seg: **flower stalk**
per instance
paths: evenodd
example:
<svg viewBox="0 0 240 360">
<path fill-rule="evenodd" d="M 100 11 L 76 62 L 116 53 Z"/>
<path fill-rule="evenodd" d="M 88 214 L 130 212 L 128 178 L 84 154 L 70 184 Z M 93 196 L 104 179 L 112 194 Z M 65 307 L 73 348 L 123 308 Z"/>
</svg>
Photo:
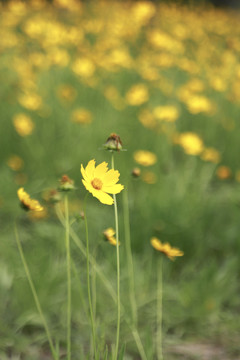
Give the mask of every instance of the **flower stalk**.
<svg viewBox="0 0 240 360">
<path fill-rule="evenodd" d="M 65 240 L 66 254 L 67 276 L 67 360 L 71 360 L 71 263 L 70 246 L 69 225 L 69 213 L 68 200 L 68 196 L 66 192 L 64 197 L 65 219 Z"/>
<path fill-rule="evenodd" d="M 113 194 L 114 204 L 115 223 L 116 235 L 116 248 L 117 268 L 117 324 L 116 341 L 115 356 L 115 360 L 117 360 L 119 343 L 120 327 L 121 313 L 120 292 L 120 266 L 119 245 L 119 235 L 118 216 L 118 212 L 117 205 L 116 196 L 117 195 Z M 114 171 L 114 154 L 112 151 L 112 157 L 111 162 L 112 168 Z"/>
<path fill-rule="evenodd" d="M 95 324 L 94 319 L 92 302 L 91 293 L 90 273 L 90 269 L 89 250 L 89 240 L 88 227 L 86 211 L 86 202 L 88 194 L 86 194 L 84 204 L 84 219 L 85 223 L 86 241 L 86 252 L 87 272 L 87 280 L 88 298 L 90 315 L 90 319 L 92 331 L 92 338 L 94 350 L 94 359 L 97 359 L 96 337 Z"/>
<path fill-rule="evenodd" d="M 162 256 L 159 256 L 157 260 L 158 260 L 157 282 L 157 359 L 159 360 L 163 360 L 162 345 L 162 297 L 163 287 L 162 282 L 163 284 L 162 277 Z"/>
</svg>

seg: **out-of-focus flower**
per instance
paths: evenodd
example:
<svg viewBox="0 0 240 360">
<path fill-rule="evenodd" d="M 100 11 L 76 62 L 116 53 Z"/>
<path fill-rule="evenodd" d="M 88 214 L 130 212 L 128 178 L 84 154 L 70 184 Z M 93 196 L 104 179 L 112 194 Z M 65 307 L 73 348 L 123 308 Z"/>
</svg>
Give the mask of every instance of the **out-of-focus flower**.
<svg viewBox="0 0 240 360">
<path fill-rule="evenodd" d="M 213 109 L 214 111 L 214 107 L 213 105 L 209 99 L 203 96 L 197 95 L 191 95 L 186 102 L 189 112 L 193 114 L 197 114 L 202 112 L 205 113 L 212 113 Z"/>
<path fill-rule="evenodd" d="M 37 200 L 31 199 L 29 195 L 24 190 L 24 188 L 19 188 L 17 192 L 19 200 L 20 200 L 22 207 L 26 210 L 39 211 L 43 211 L 44 209 Z"/>
<path fill-rule="evenodd" d="M 232 175 L 232 173 L 229 167 L 222 165 L 223 166 L 219 166 L 216 171 L 216 174 L 219 179 L 224 180 L 230 178 Z"/>
<path fill-rule="evenodd" d="M 151 171 L 144 171 L 142 175 L 142 179 L 145 183 L 150 184 L 155 184 L 157 181 L 157 177 L 155 173 Z"/>
<path fill-rule="evenodd" d="M 112 245 L 116 246 L 117 242 L 115 236 L 114 237 L 115 233 L 115 230 L 112 228 L 106 228 L 108 229 L 104 230 L 103 234 L 106 240 Z M 120 243 L 119 244 L 120 246 Z"/>
<path fill-rule="evenodd" d="M 137 150 L 139 151 L 135 151 L 133 155 L 135 161 L 141 165 L 145 166 L 149 166 L 154 165 L 157 161 L 157 156 L 153 153 L 149 151 L 143 150 Z"/>
<path fill-rule="evenodd" d="M 132 174 L 133 177 L 136 178 L 140 177 L 141 173 L 141 172 L 140 168 L 137 168 L 137 167 L 133 169 L 131 174 Z"/>
<path fill-rule="evenodd" d="M 13 122 L 14 126 L 19 135 L 23 136 L 27 136 L 31 134 L 34 128 L 34 124 L 29 116 L 25 114 L 21 113 L 14 115 Z"/>
<path fill-rule="evenodd" d="M 95 166 L 95 160 L 90 160 L 88 164 L 84 170 L 83 165 L 81 165 L 81 171 L 83 178 L 82 182 L 87 190 L 103 204 L 112 205 L 114 201 L 112 197 L 108 194 L 115 194 L 119 193 L 123 190 L 124 186 L 120 184 L 117 184 L 120 174 L 117 170 L 112 169 L 108 170 L 108 164 L 105 162 L 103 162 L 96 167 Z"/>
<path fill-rule="evenodd" d="M 40 96 L 36 94 L 32 93 L 28 92 L 30 93 L 25 93 L 20 95 L 18 99 L 20 104 L 25 108 L 29 110 L 36 110 L 40 108 L 42 104 L 42 100 Z"/>
<path fill-rule="evenodd" d="M 184 254 L 182 251 L 177 248 L 171 247 L 169 243 L 163 243 L 158 239 L 156 237 L 152 237 L 154 238 L 151 238 L 151 244 L 157 251 L 161 252 L 165 255 L 171 260 L 173 260 L 178 256 L 183 256 Z"/>
<path fill-rule="evenodd" d="M 137 22 L 137 24 L 146 25 L 151 18 L 152 18 L 156 11 L 155 5 L 151 2 L 147 1 L 142 1 L 134 3 L 133 4 L 131 14 L 132 14 L 133 20 Z"/>
<path fill-rule="evenodd" d="M 211 162 L 215 163 L 219 163 L 221 158 L 220 155 L 220 153 L 215 149 L 210 147 L 208 148 L 204 148 L 203 153 L 202 151 L 201 158 L 202 160 Z"/>
<path fill-rule="evenodd" d="M 168 105 L 170 106 L 158 106 L 153 109 L 153 114 L 157 119 L 161 121 L 172 122 L 176 121 L 179 116 L 179 112 L 177 108 L 174 106 Z"/>
<path fill-rule="evenodd" d="M 23 168 L 24 164 L 24 163 L 23 159 L 16 155 L 13 155 L 9 157 L 7 161 L 7 164 L 12 170 L 17 171 L 21 170 Z"/>
<path fill-rule="evenodd" d="M 82 124 L 90 124 L 92 121 L 92 113 L 88 110 L 84 108 L 76 108 L 72 113 L 72 114 L 71 118 L 72 122 Z"/>
<path fill-rule="evenodd" d="M 197 134 L 190 132 L 184 132 L 186 133 L 182 133 L 176 136 L 174 141 L 178 144 L 183 148 L 185 153 L 189 155 L 197 155 L 201 154 L 204 148 L 204 145 L 202 140 Z"/>
<path fill-rule="evenodd" d="M 76 89 L 69 85 L 63 84 L 64 85 L 60 85 L 57 90 L 58 97 L 65 102 L 71 102 L 75 99 L 77 94 Z"/>
<path fill-rule="evenodd" d="M 95 70 L 95 66 L 93 62 L 90 59 L 86 58 L 81 58 L 79 59 L 78 59 L 73 63 L 72 68 L 73 72 L 82 77 L 86 77 L 86 78 L 90 77 L 94 74 Z"/>
<path fill-rule="evenodd" d="M 143 84 L 136 84 L 129 89 L 126 95 L 126 99 L 127 103 L 133 106 L 137 106 L 142 104 L 148 101 L 149 96 L 147 87 Z"/>
<path fill-rule="evenodd" d="M 157 123 L 155 118 L 154 117 L 153 113 L 148 109 L 142 109 L 139 114 L 138 116 L 139 120 L 142 124 L 144 126 L 147 128 L 153 129 L 155 128 Z"/>
</svg>

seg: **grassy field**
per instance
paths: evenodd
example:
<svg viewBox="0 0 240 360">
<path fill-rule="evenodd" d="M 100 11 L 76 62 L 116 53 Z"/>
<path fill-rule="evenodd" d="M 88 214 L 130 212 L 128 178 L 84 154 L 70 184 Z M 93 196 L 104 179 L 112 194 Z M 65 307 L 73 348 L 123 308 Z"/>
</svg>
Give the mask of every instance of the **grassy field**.
<svg viewBox="0 0 240 360">
<path fill-rule="evenodd" d="M 12 1 L 0 6 L 1 153 L 0 204 L 1 242 L 0 265 L 0 360 L 43 360 L 52 359 L 47 336 L 33 297 L 18 249 L 14 229 L 16 224 L 24 253 L 54 345 L 59 351 L 59 358 L 71 360 L 67 349 L 68 298 L 65 241 L 65 223 L 64 192 L 54 193 L 65 173 L 74 180 L 75 190 L 69 193 L 70 244 L 71 254 L 71 351 L 73 360 L 94 358 L 88 298 L 85 225 L 82 214 L 87 191 L 82 183 L 81 164 L 85 167 L 92 158 L 99 164 L 105 161 L 111 166 L 111 154 L 102 147 L 112 132 L 121 136 L 124 151 L 114 152 L 115 167 L 120 173 L 119 183 L 126 187 L 116 196 L 118 205 L 121 301 L 121 320 L 118 359 L 136 359 L 162 360 L 159 351 L 159 324 L 157 320 L 159 295 L 159 259 L 163 260 L 162 338 L 164 359 L 235 359 L 240 357 L 239 335 L 240 215 L 240 39 L 240 13 L 209 8 L 162 4 L 157 6 L 150 2 L 113 2 L 101 1 L 81 3 L 74 0 L 55 0 L 52 5 L 39 0 L 26 2 Z M 89 235 L 91 296 L 99 359 L 115 359 L 117 319 L 117 290 L 116 247 L 104 240 L 103 230 L 115 227 L 114 206 L 105 205 L 89 194 L 86 209 Z M 173 262 L 153 248 L 149 242 L 153 236 L 185 253 Z M 40 212 L 23 212 L 16 191 L 22 187 L 45 208 Z M 129 219 L 133 264 L 129 258 Z M 61 197 L 55 206 L 50 200 L 53 193 Z M 204 346 L 212 349 L 211 355 L 204 355 Z"/>
</svg>

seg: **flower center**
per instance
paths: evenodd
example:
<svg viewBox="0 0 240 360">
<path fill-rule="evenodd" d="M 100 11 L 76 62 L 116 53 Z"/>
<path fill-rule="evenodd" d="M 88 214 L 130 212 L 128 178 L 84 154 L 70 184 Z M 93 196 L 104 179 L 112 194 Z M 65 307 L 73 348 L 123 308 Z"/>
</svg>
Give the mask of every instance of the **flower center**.
<svg viewBox="0 0 240 360">
<path fill-rule="evenodd" d="M 101 180 L 97 178 L 94 178 L 91 183 L 91 185 L 92 185 L 94 189 L 99 190 L 101 189 L 103 184 Z"/>
</svg>

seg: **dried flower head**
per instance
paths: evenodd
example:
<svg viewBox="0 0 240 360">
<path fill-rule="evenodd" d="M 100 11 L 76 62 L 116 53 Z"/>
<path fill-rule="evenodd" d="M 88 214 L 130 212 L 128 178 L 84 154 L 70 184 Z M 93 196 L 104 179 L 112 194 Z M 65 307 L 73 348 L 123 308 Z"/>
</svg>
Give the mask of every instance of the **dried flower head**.
<svg viewBox="0 0 240 360">
<path fill-rule="evenodd" d="M 67 176 L 68 175 L 63 175 L 60 181 L 59 190 L 64 191 L 68 191 L 73 190 L 75 189 L 74 185 L 74 181 Z"/>
<path fill-rule="evenodd" d="M 118 151 L 122 150 L 122 142 L 120 138 L 120 136 L 115 133 L 112 133 L 108 138 L 105 144 L 104 143 L 104 148 L 107 150 L 114 151 Z"/>
</svg>

